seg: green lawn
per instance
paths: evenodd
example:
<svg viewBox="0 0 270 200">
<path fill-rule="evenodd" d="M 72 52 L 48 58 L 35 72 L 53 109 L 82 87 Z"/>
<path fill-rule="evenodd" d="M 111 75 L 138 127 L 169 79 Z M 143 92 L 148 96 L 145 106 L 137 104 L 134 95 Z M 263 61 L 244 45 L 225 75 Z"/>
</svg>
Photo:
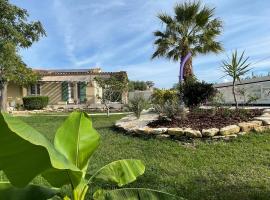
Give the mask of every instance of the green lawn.
<svg viewBox="0 0 270 200">
<path fill-rule="evenodd" d="M 111 116 L 109 119 L 104 116 L 93 116 L 94 125 L 101 135 L 102 139 L 101 145 L 91 161 L 89 172 L 91 174 L 100 167 L 112 161 L 120 159 L 131 158 L 141 159 L 146 165 L 146 173 L 136 183 L 129 185 L 132 187 L 139 187 L 156 189 L 172 193 L 186 198 L 190 200 L 217 200 L 221 199 L 232 200 L 244 200 L 251 199 L 270 200 L 270 134 L 253 134 L 236 139 L 230 142 L 212 142 L 210 143 L 197 141 L 194 146 L 184 146 L 177 142 L 167 140 L 149 139 L 127 136 L 113 129 L 113 123 L 122 116 Z M 34 127 L 45 135 L 48 139 L 52 141 L 57 127 L 64 121 L 65 117 L 38 116 L 32 117 L 19 117 Z"/>
</svg>

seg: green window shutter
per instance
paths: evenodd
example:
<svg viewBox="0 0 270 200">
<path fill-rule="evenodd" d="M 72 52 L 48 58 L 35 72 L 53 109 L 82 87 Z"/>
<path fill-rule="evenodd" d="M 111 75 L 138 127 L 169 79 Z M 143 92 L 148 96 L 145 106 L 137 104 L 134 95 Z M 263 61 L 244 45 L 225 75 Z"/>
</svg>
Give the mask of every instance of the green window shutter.
<svg viewBox="0 0 270 200">
<path fill-rule="evenodd" d="M 68 82 L 63 82 L 62 85 L 62 100 L 64 101 L 68 101 Z"/>
<path fill-rule="evenodd" d="M 78 94 L 80 102 L 85 102 L 86 98 L 86 88 L 87 84 L 83 82 L 79 82 L 81 83 L 78 83 Z"/>
</svg>

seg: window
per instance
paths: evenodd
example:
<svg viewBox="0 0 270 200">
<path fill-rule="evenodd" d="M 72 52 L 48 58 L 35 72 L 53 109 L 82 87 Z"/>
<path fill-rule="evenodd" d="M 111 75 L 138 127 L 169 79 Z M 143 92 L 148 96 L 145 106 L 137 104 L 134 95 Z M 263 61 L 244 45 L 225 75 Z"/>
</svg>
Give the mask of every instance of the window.
<svg viewBox="0 0 270 200">
<path fill-rule="evenodd" d="M 40 84 L 34 84 L 36 85 L 31 85 L 29 89 L 29 94 L 35 96 L 39 96 L 40 94 Z"/>
</svg>

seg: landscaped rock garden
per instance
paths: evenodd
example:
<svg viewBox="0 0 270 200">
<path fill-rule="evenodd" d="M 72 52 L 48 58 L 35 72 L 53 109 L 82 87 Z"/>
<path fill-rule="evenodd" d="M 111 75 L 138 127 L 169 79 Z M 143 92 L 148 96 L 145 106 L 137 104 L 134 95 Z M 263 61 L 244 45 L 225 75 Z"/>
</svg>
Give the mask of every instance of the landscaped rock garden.
<svg viewBox="0 0 270 200">
<path fill-rule="evenodd" d="M 139 119 L 132 115 L 127 116 L 116 122 L 116 127 L 124 130 L 128 133 L 134 135 L 140 135 L 155 136 L 159 138 L 189 139 L 192 138 L 211 139 L 215 140 L 220 139 L 229 139 L 244 135 L 252 131 L 257 132 L 263 132 L 270 129 L 270 110 L 268 109 L 264 110 L 260 109 L 246 110 L 242 109 L 236 110 L 223 109 L 215 110 L 200 109 L 188 113 L 184 119 L 170 119 L 162 118 L 157 114 L 153 112 L 144 112 Z"/>
</svg>

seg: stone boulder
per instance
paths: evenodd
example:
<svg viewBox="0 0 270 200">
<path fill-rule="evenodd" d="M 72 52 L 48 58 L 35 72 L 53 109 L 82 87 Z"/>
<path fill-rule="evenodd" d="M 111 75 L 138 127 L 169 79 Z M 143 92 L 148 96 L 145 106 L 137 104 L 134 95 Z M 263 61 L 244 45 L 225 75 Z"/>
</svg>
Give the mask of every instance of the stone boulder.
<svg viewBox="0 0 270 200">
<path fill-rule="evenodd" d="M 262 112 L 265 113 L 269 113 L 270 115 L 270 109 L 266 109 Z"/>
<path fill-rule="evenodd" d="M 149 113 L 146 112 L 141 115 L 140 119 L 138 119 L 133 115 L 129 115 L 117 121 L 115 125 L 117 127 L 125 130 L 128 132 L 132 133 L 136 132 L 136 133 L 140 134 L 144 132 L 151 134 L 154 132 L 162 133 L 164 132 L 160 130 L 156 130 L 154 131 L 148 127 L 147 129 L 147 126 L 149 123 L 158 119 L 158 114 L 149 112 Z"/>
<path fill-rule="evenodd" d="M 164 134 L 159 134 L 161 135 L 157 135 L 156 138 L 161 139 L 166 139 L 170 138 L 170 135 Z"/>
<path fill-rule="evenodd" d="M 225 136 L 224 136 L 216 135 L 218 136 L 213 136 L 212 139 L 215 140 L 220 140 L 225 138 Z"/>
<path fill-rule="evenodd" d="M 169 128 L 153 128 L 150 132 L 151 134 L 158 135 L 162 134 L 167 133 L 168 129 Z"/>
<path fill-rule="evenodd" d="M 183 130 L 185 131 L 184 132 L 187 137 L 194 138 L 202 138 L 202 135 L 200 131 L 191 129 L 192 128 L 187 128 Z"/>
<path fill-rule="evenodd" d="M 241 128 L 242 133 L 243 132 L 248 132 L 254 130 L 255 127 L 258 127 L 262 125 L 262 121 L 251 121 L 247 122 L 242 122 L 237 125 Z"/>
<path fill-rule="evenodd" d="M 261 117 L 256 117 L 255 119 L 263 122 L 264 125 L 270 125 L 270 116 L 259 116 Z"/>
<path fill-rule="evenodd" d="M 237 135 L 242 136 L 246 135 L 248 133 L 246 132 L 240 132 L 238 133 L 237 134 Z"/>
<path fill-rule="evenodd" d="M 254 131 L 258 133 L 268 131 L 266 130 L 270 130 L 270 125 L 266 125 L 268 126 L 262 126 L 256 127 L 255 126 Z"/>
<path fill-rule="evenodd" d="M 220 129 L 220 134 L 224 136 L 236 134 L 240 132 L 240 127 L 236 125 L 229 125 L 231 126 L 227 126 Z"/>
<path fill-rule="evenodd" d="M 219 133 L 219 129 L 217 128 L 213 128 L 209 129 L 203 129 L 202 132 L 202 136 L 208 137 L 212 137 L 218 134 Z"/>
<path fill-rule="evenodd" d="M 169 128 L 168 130 L 168 134 L 172 136 L 184 136 L 185 134 L 185 132 L 183 128 Z"/>
</svg>

